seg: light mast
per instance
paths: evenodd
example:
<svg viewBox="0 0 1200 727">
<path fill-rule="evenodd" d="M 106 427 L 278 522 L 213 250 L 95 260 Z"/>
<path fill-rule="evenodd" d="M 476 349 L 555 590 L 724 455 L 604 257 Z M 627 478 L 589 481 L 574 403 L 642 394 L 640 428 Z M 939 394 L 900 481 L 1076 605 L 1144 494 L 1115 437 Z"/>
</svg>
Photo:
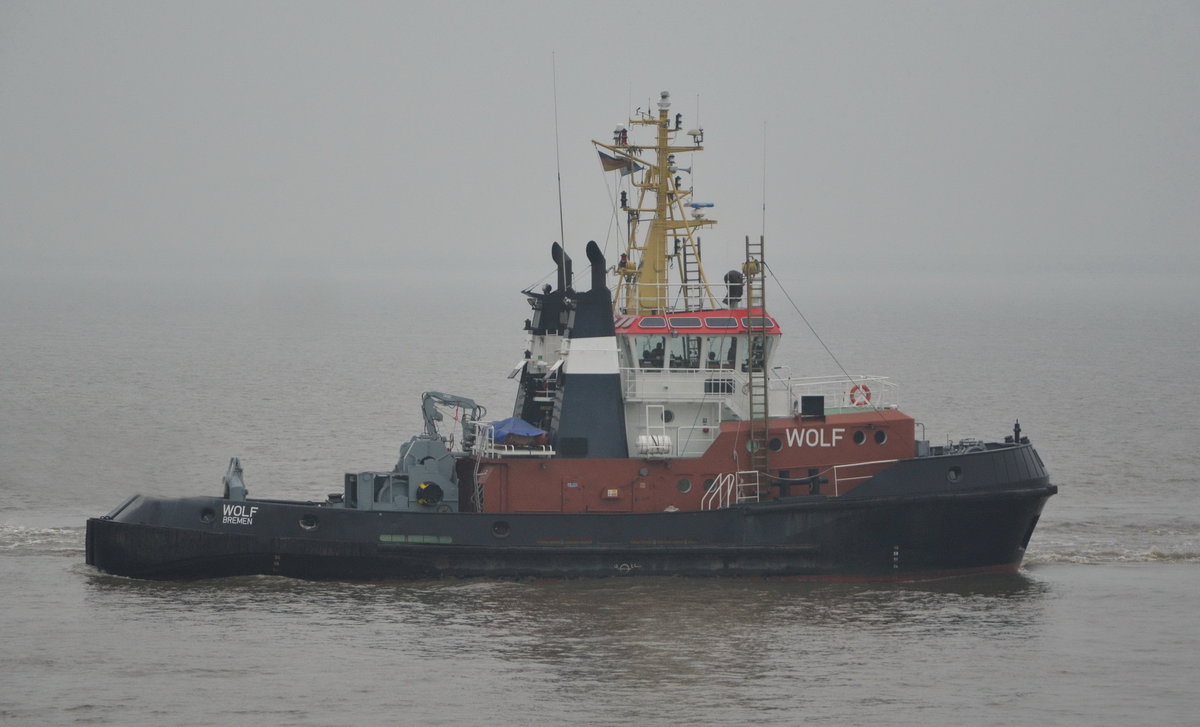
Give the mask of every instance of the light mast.
<svg viewBox="0 0 1200 727">
<path fill-rule="evenodd" d="M 701 266 L 699 244 L 693 232 L 717 221 L 704 218 L 703 210 L 712 204 L 691 202 L 692 188 L 684 187 L 677 171 L 690 173 L 690 169 L 678 169 L 673 162 L 675 153 L 702 151 L 703 129 L 687 131 L 692 140 L 691 146 L 672 146 L 672 139 L 682 128 L 682 113 L 670 118 L 670 93 L 663 91 L 657 104 L 657 115 L 643 114 L 628 121 L 630 125 L 656 127 L 655 145 L 647 147 L 631 143 L 624 127 L 617 127 L 611 144 L 594 141 L 595 145 L 616 155 L 616 160 L 601 152 L 606 170 L 621 170 L 623 176 L 635 175 L 631 184 L 639 192 L 636 205 L 621 204 L 628 217 L 628 266 L 619 279 L 616 289 L 616 308 L 624 313 L 644 315 L 665 313 L 676 310 L 698 310 L 718 307 Z M 673 285 L 669 275 L 673 262 L 680 280 Z M 644 223 L 647 230 L 639 241 L 639 228 Z M 652 204 L 647 195 L 653 195 Z"/>
</svg>

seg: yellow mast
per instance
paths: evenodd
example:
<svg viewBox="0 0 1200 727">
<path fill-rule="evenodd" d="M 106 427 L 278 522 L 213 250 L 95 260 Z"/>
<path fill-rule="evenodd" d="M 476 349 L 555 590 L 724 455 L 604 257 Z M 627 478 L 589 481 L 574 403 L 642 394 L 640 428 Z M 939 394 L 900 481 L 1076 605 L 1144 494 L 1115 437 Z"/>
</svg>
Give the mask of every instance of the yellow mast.
<svg viewBox="0 0 1200 727">
<path fill-rule="evenodd" d="M 632 207 L 622 204 L 629 218 L 628 267 L 619 279 L 616 294 L 617 309 L 630 314 L 658 314 L 676 310 L 696 310 L 719 307 L 700 265 L 700 249 L 693 232 L 717 221 L 703 218 L 702 209 L 711 205 L 686 202 L 692 197 L 692 188 L 683 188 L 678 170 L 674 163 L 675 153 L 702 151 L 703 129 L 687 131 L 693 142 L 691 146 L 673 146 L 671 140 L 681 129 L 681 114 L 676 114 L 673 125 L 669 113 L 671 96 L 665 91 L 660 94 L 657 116 L 646 115 L 628 120 L 631 126 L 654 126 L 657 130 L 654 146 L 647 147 L 631 144 L 623 127 L 616 128 L 612 145 L 594 140 L 595 145 L 610 152 L 631 165 L 622 169 L 622 173 L 635 175 L 631 185 L 639 190 L 637 204 Z M 673 291 L 669 273 L 672 261 L 681 279 Z M 645 214 L 650 214 L 644 238 L 638 241 L 639 228 Z M 647 195 L 653 195 L 652 206 L 648 204 Z M 672 238 L 679 244 L 673 246 L 668 244 Z M 691 220 L 685 208 L 691 208 Z"/>
</svg>

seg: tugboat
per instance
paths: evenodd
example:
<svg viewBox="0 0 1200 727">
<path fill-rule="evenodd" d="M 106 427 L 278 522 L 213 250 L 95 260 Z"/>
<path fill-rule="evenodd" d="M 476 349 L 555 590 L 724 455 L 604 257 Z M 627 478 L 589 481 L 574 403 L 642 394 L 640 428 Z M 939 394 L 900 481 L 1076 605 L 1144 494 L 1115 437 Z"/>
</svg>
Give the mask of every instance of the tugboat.
<svg viewBox="0 0 1200 727">
<path fill-rule="evenodd" d="M 1047 499 L 1058 491 L 1018 423 L 1003 441 L 964 440 L 936 447 L 917 435 L 918 423 L 895 404 L 896 387 L 885 377 L 789 378 L 773 363 L 782 328 L 766 307 L 765 240 L 745 238 L 745 261 L 714 284 L 703 271 L 699 232 L 716 222 L 706 216 L 712 204 L 696 201 L 675 156 L 703 151 L 704 129 L 686 130 L 664 91 L 654 111 L 637 114 L 596 147 L 605 170 L 620 172 L 625 251 L 611 268 L 597 243 L 587 243 L 588 290 L 576 289 L 571 258 L 557 242 L 551 248 L 557 284 L 523 291 L 531 307 L 524 356 L 510 375 L 517 389 L 511 417 L 493 422 L 471 398 L 431 391 L 422 396 L 425 430 L 405 443 L 392 470 L 345 473 L 341 490 L 318 502 L 249 498 L 240 461 L 231 460 L 220 495 L 167 499 L 134 495 L 108 514 L 87 521 L 86 562 L 108 573 L 146 579 L 177 579 L 265 574 L 346 581 L 473 577 L 728 576 L 911 580 L 1017 570 Z M 451 407 L 462 433 L 438 430 Z M 647 141 L 631 141 L 631 130 L 647 132 Z"/>
</svg>

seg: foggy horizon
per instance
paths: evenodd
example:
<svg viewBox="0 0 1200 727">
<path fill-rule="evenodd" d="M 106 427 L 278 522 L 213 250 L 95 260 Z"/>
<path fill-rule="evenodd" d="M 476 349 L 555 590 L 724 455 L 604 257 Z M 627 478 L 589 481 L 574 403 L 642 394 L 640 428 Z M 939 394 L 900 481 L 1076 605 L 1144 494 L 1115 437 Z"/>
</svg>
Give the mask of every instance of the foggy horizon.
<svg viewBox="0 0 1200 727">
<path fill-rule="evenodd" d="M 561 168 L 566 246 L 578 260 L 589 238 L 616 256 L 610 186 L 591 144 L 667 89 L 686 128 L 705 128 L 705 151 L 693 159 L 696 199 L 713 202 L 718 225 L 702 234 L 710 279 L 737 262 L 745 235 L 766 232 L 768 261 L 781 277 L 833 285 L 867 281 L 1067 281 L 1188 290 L 1200 277 L 1200 86 L 1200 6 L 1182 3 L 992 3 L 687 5 L 687 9 L 622 3 L 417 4 L 57 4 L 9 2 L 0 7 L 0 143 L 5 169 L 0 220 L 4 278 L 11 280 L 155 278 L 180 281 L 333 281 L 412 275 L 471 281 L 497 279 L 497 288 L 516 290 L 549 269 L 548 246 L 560 237 L 556 176 Z"/>
</svg>

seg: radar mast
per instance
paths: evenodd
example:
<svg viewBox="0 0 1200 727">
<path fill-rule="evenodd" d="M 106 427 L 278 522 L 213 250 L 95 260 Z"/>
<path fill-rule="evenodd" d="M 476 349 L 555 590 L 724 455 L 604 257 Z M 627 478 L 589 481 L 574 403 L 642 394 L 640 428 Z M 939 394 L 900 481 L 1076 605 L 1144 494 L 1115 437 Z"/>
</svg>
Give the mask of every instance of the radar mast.
<svg viewBox="0 0 1200 727">
<path fill-rule="evenodd" d="M 702 268 L 700 241 L 695 233 L 701 228 L 716 224 L 716 220 L 705 218 L 705 212 L 713 204 L 694 201 L 691 184 L 684 185 L 682 173 L 690 175 L 691 169 L 677 167 L 674 155 L 702 151 L 703 129 L 687 130 L 691 145 L 675 145 L 673 140 L 682 130 L 682 114 L 670 115 L 671 100 L 668 92 L 662 91 L 656 115 L 648 111 L 628 120 L 632 127 L 652 127 L 657 131 L 653 144 L 646 147 L 630 140 L 628 130 L 622 125 L 615 129 L 612 143 L 593 141 L 600 151 L 602 164 L 607 171 L 620 171 L 622 178 L 628 177 L 638 199 L 631 204 L 626 190 L 621 192 L 620 207 L 626 213 L 627 229 L 626 260 L 617 264 L 618 281 L 614 295 L 614 307 L 619 312 L 636 315 L 647 315 L 721 308 Z"/>
</svg>

